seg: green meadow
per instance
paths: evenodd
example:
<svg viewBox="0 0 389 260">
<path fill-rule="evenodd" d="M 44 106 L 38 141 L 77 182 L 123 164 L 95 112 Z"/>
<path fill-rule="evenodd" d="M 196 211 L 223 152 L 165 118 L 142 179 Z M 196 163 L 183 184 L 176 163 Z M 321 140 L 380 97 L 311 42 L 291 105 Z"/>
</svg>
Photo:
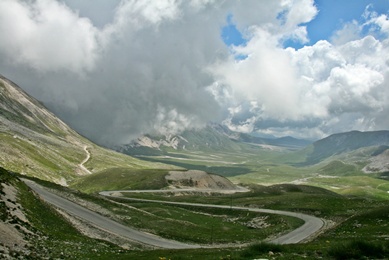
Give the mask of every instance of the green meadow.
<svg viewBox="0 0 389 260">
<path fill-rule="evenodd" d="M 290 245 L 275 245 L 266 243 L 267 239 L 291 230 L 302 224 L 300 220 L 268 214 L 257 214 L 224 209 L 201 208 L 129 201 L 122 199 L 109 200 L 93 192 L 88 194 L 47 182 L 39 181 L 44 185 L 64 196 L 96 205 L 103 209 L 102 213 L 124 224 L 171 239 L 200 244 L 212 245 L 216 248 L 196 250 L 171 250 L 153 249 L 135 245 L 128 250 L 107 242 L 89 238 L 80 233 L 54 210 L 46 204 L 32 196 L 27 187 L 14 176 L 2 175 L 7 181 L 15 184 L 20 192 L 20 200 L 34 229 L 47 239 L 34 239 L 34 249 L 36 256 L 40 254 L 53 258 L 61 257 L 91 259 L 126 259 L 130 258 L 143 259 L 195 259 L 200 257 L 204 259 L 248 259 L 265 258 L 288 259 L 310 259 L 314 258 L 335 259 L 381 259 L 389 254 L 389 224 L 389 201 L 365 196 L 343 195 L 321 188 L 312 186 L 289 184 L 269 185 L 271 186 L 249 185 L 250 192 L 225 195 L 183 194 L 176 196 L 169 194 L 132 194 L 131 197 L 175 201 L 180 201 L 255 207 L 292 211 L 314 215 L 325 220 L 327 228 L 315 238 L 302 244 Z"/>
</svg>

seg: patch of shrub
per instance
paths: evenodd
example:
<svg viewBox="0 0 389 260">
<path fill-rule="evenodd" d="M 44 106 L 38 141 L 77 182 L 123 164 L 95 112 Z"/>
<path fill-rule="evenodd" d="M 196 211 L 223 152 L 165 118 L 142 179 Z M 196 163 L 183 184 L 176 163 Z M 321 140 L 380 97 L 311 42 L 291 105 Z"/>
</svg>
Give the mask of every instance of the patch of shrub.
<svg viewBox="0 0 389 260">
<path fill-rule="evenodd" d="M 366 257 L 380 258 L 384 257 L 388 252 L 384 245 L 377 243 L 359 240 L 354 240 L 356 241 L 351 241 L 335 245 L 329 249 L 328 254 L 332 258 L 341 260 L 348 259 L 366 259 Z"/>
<path fill-rule="evenodd" d="M 249 258 L 259 256 L 265 254 L 269 254 L 269 252 L 276 253 L 284 252 L 285 250 L 284 246 L 277 244 L 268 243 L 264 242 L 260 242 L 262 243 L 254 244 L 250 246 L 242 252 L 242 256 L 246 258 Z"/>
</svg>

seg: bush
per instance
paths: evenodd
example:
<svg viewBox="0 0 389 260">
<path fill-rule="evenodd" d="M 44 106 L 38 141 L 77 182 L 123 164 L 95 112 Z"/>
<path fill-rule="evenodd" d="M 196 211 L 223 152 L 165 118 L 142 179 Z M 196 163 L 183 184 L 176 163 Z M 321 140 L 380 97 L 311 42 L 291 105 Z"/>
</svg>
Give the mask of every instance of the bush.
<svg viewBox="0 0 389 260">
<path fill-rule="evenodd" d="M 380 258 L 385 257 L 386 253 L 389 253 L 383 245 L 381 244 L 370 242 L 359 240 L 355 240 L 357 241 L 352 241 L 336 245 L 330 248 L 328 252 L 328 255 L 336 259 L 364 259 L 368 257 Z"/>
<path fill-rule="evenodd" d="M 284 247 L 281 245 L 269 243 L 261 242 L 262 243 L 254 244 L 250 246 L 242 252 L 242 256 L 246 258 L 251 257 L 255 257 L 264 254 L 268 254 L 269 252 L 278 253 L 284 251 Z"/>
</svg>

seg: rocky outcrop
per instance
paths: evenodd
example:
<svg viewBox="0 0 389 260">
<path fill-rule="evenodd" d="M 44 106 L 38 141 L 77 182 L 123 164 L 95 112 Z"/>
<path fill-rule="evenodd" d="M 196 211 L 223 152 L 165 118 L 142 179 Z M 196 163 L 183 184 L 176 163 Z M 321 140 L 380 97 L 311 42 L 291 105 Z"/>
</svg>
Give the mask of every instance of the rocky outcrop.
<svg viewBox="0 0 389 260">
<path fill-rule="evenodd" d="M 370 159 L 370 163 L 366 165 L 363 169 L 364 173 L 368 173 L 389 172 L 389 150 L 387 150 L 382 153 L 378 155 L 373 157 Z"/>
<path fill-rule="evenodd" d="M 232 182 L 225 178 L 221 176 L 207 173 L 203 171 L 193 170 L 188 171 L 170 171 L 168 175 L 165 177 L 168 183 L 172 186 L 180 188 L 191 188 L 204 189 L 227 190 L 232 190 L 237 188 Z"/>
</svg>

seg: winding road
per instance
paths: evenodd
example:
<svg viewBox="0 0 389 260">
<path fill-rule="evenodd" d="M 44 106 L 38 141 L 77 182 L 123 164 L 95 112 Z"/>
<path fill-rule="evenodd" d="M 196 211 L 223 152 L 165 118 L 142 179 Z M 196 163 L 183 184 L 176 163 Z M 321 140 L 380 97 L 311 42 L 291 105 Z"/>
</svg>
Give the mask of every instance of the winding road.
<svg viewBox="0 0 389 260">
<path fill-rule="evenodd" d="M 212 248 L 212 246 L 204 246 L 200 245 L 183 243 L 176 241 L 166 239 L 125 226 L 86 208 L 52 193 L 40 185 L 30 180 L 24 179 L 22 180 L 41 197 L 45 201 L 65 211 L 90 223 L 99 228 L 120 236 L 127 238 L 136 242 L 159 248 L 178 249 Z M 266 209 L 221 205 L 206 204 L 162 201 L 130 198 L 124 198 L 128 200 L 145 202 L 160 203 L 198 207 L 205 207 L 220 208 L 246 211 L 281 215 L 294 217 L 302 219 L 305 223 L 298 228 L 288 233 L 268 242 L 279 244 L 291 244 L 298 243 L 314 235 L 323 228 L 324 224 L 322 219 L 309 215 L 292 212 Z M 117 197 L 112 194 L 125 191 L 103 191 L 99 194 L 108 197 Z"/>
<path fill-rule="evenodd" d="M 64 198 L 52 193 L 42 186 L 28 179 L 22 179 L 29 187 L 37 193 L 45 201 L 65 211 L 70 214 L 82 219 L 101 229 L 134 241 L 143 244 L 154 246 L 159 248 L 178 249 L 200 248 L 203 246 L 182 243 L 177 241 L 169 240 L 159 237 L 149 233 L 141 232 L 137 230 L 121 224 L 107 217 L 101 215 Z"/>
<path fill-rule="evenodd" d="M 165 204 L 186 206 L 215 208 L 228 209 L 238 210 L 261 213 L 274 214 L 295 217 L 301 219 L 305 222 L 302 226 L 282 236 L 277 238 L 270 241 L 270 243 L 283 244 L 293 244 L 301 242 L 316 234 L 318 232 L 324 227 L 324 222 L 322 219 L 309 215 L 305 214 L 286 211 L 256 208 L 235 206 L 227 205 L 205 204 L 195 203 L 179 202 L 175 202 L 155 200 L 139 199 L 135 198 L 123 197 L 119 198 L 133 201 L 146 202 Z M 122 191 L 103 191 L 98 194 L 109 197 L 118 197 L 113 194 L 121 193 L 131 193 L 150 192 L 146 190 L 142 191 L 143 190 L 126 191 L 120 190 Z M 160 190 L 155 192 L 181 192 L 181 190 Z"/>
</svg>

